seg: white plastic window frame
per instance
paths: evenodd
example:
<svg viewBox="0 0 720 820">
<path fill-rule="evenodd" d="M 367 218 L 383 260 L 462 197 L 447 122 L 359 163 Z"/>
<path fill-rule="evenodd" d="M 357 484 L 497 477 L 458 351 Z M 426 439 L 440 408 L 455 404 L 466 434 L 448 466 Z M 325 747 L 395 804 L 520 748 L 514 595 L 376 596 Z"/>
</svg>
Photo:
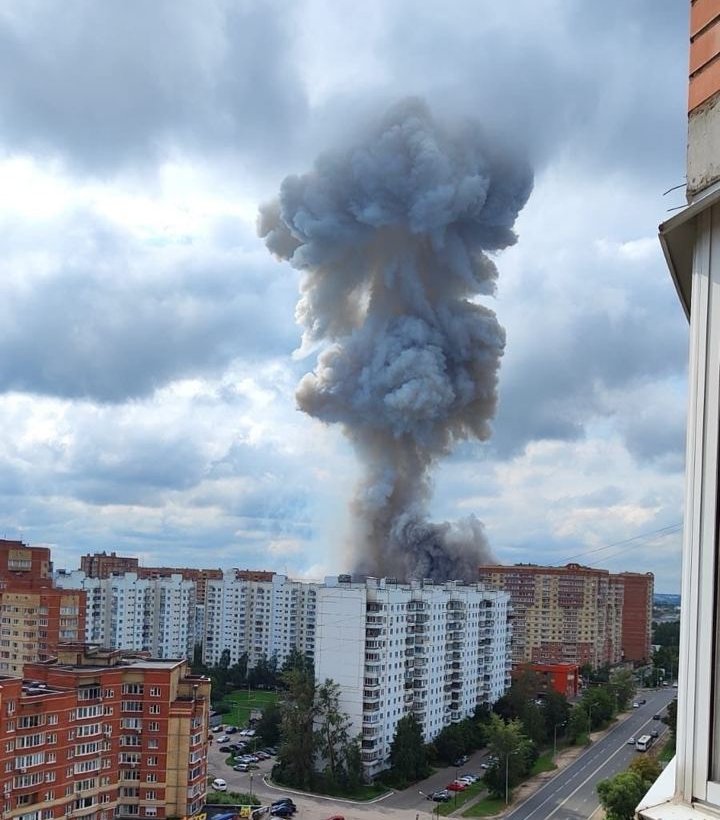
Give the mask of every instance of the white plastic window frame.
<svg viewBox="0 0 720 820">
<path fill-rule="evenodd" d="M 692 283 L 688 418 L 686 460 L 685 521 L 683 540 L 682 613 L 679 674 L 676 770 L 676 799 L 688 804 L 703 803 L 720 808 L 720 636 L 716 635 L 719 609 L 718 512 L 720 446 L 720 205 L 715 205 L 697 216 L 697 234 L 693 262 Z"/>
</svg>

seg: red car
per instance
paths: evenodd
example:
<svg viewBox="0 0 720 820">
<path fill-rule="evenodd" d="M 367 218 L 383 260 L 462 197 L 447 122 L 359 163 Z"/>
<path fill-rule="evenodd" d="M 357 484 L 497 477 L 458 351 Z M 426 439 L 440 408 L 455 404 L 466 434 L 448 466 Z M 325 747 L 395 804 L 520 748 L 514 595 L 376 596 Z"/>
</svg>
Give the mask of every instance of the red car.
<svg viewBox="0 0 720 820">
<path fill-rule="evenodd" d="M 468 788 L 468 784 L 461 781 L 456 780 L 447 785 L 446 789 L 453 791 L 462 791 Z"/>
</svg>

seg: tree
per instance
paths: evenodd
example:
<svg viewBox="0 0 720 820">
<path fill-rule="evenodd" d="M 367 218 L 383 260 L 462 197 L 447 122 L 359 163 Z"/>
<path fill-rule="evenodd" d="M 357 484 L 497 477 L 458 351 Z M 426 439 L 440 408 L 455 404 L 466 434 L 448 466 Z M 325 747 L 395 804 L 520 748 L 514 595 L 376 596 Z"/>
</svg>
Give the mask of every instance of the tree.
<svg viewBox="0 0 720 820">
<path fill-rule="evenodd" d="M 364 771 L 361 754 L 360 741 L 359 736 L 350 741 L 347 745 L 345 751 L 345 766 L 347 781 L 347 787 L 349 791 L 354 790 L 364 782 Z"/>
<path fill-rule="evenodd" d="M 566 730 L 568 738 L 571 743 L 577 743 L 580 738 L 588 734 L 589 725 L 588 718 L 588 714 L 585 710 L 582 705 L 579 704 L 571 708 L 568 719 Z"/>
<path fill-rule="evenodd" d="M 283 682 L 287 690 L 281 706 L 281 734 L 282 740 L 278 755 L 278 762 L 273 771 L 273 776 L 285 785 L 307 789 L 311 788 L 314 780 L 315 744 L 314 724 L 315 714 L 315 679 L 305 671 L 291 670 L 283 674 Z"/>
<path fill-rule="evenodd" d="M 677 699 L 673 699 L 668 705 L 666 714 L 663 718 L 663 722 L 669 727 L 671 734 L 671 742 L 674 748 L 676 741 L 677 713 Z"/>
<path fill-rule="evenodd" d="M 281 669 L 281 676 L 287 672 L 292 670 L 303 672 L 314 676 L 314 666 L 313 659 L 303 654 L 297 647 L 293 647 L 286 657 Z"/>
<path fill-rule="evenodd" d="M 281 733 L 281 724 L 282 716 L 281 711 L 277 704 L 271 703 L 264 707 L 262 716 L 255 726 L 256 733 L 265 745 L 274 746 L 280 741 Z"/>
<path fill-rule="evenodd" d="M 633 820 L 635 813 L 635 809 L 647 790 L 648 785 L 638 773 L 633 771 L 625 771 L 612 778 L 600 782 L 597 787 L 598 796 L 606 814 L 606 820 Z"/>
<path fill-rule="evenodd" d="M 407 783 L 415 782 L 427 776 L 428 771 L 427 758 L 421 726 L 413 713 L 401 717 L 396 725 L 395 734 L 391 746 L 389 759 L 395 776 L 398 780 Z"/>
<path fill-rule="evenodd" d="M 616 669 L 611 673 L 609 684 L 613 691 L 617 700 L 617 708 L 620 712 L 625 709 L 634 696 L 636 691 L 635 677 L 632 671 L 628 669 Z"/>
<path fill-rule="evenodd" d="M 490 792 L 497 796 L 504 796 L 506 781 L 510 789 L 529 771 L 537 755 L 535 746 L 524 733 L 521 721 L 517 719 L 506 722 L 494 714 L 487 728 L 487 745 L 497 761 L 486 773 L 484 780 Z"/>
<path fill-rule="evenodd" d="M 436 736 L 433 742 L 439 761 L 449 764 L 466 752 L 465 738 L 458 724 L 452 724 L 443 728 L 440 733 Z"/>
<path fill-rule="evenodd" d="M 330 786 L 334 786 L 346 780 L 345 764 L 350 740 L 348 731 L 351 725 L 349 716 L 339 709 L 340 689 L 338 684 L 327 678 L 317 689 L 315 697 L 315 747 L 325 763 L 324 773 Z"/>
<path fill-rule="evenodd" d="M 559 693 L 553 689 L 549 689 L 545 694 L 545 698 L 541 708 L 545 724 L 545 735 L 547 740 L 552 740 L 555 736 L 561 737 L 566 733 L 570 712 L 570 706 L 565 695 Z"/>
<path fill-rule="evenodd" d="M 656 758 L 648 754 L 635 757 L 630 764 L 628 770 L 637 773 L 649 787 L 658 778 L 662 770 L 662 768 Z"/>
</svg>

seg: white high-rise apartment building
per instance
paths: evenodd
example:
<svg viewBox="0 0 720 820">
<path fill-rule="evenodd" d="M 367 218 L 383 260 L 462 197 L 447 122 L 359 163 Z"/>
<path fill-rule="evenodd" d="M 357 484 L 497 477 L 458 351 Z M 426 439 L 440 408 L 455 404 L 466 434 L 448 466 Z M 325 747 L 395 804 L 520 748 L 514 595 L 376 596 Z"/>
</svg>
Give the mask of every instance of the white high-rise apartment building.
<svg viewBox="0 0 720 820">
<path fill-rule="evenodd" d="M 56 572 L 55 580 L 57 587 L 86 590 L 86 641 L 106 647 L 138 651 L 148 651 L 156 658 L 179 658 L 192 657 L 196 636 L 196 594 L 194 582 L 175 574 L 170 577 L 139 579 L 136 573 L 126 573 L 105 578 L 88 578 L 83 571 Z"/>
<path fill-rule="evenodd" d="M 422 724 L 425 741 L 431 741 L 445 726 L 471 715 L 479 704 L 493 704 L 508 688 L 510 681 L 510 595 L 478 585 L 464 585 L 454 582 L 435 584 L 428 582 L 395 583 L 382 579 L 367 579 L 365 583 L 351 583 L 348 577 L 330 578 L 317 591 L 317 635 L 315 651 L 316 679 L 320 682 L 330 678 L 341 686 L 341 708 L 352 720 L 351 733 L 362 732 L 362 759 L 369 777 L 385 769 L 397 722 L 411 711 Z"/>
<path fill-rule="evenodd" d="M 245 653 L 248 658 L 248 667 L 254 667 L 260 659 L 275 657 L 280 666 L 294 647 L 311 658 L 315 648 L 315 610 L 316 584 L 289 580 L 286 576 L 275 574 L 268 580 L 259 580 L 237 577 L 234 572 L 226 572 L 221 580 L 208 580 L 206 590 L 203 650 L 203 661 L 211 666 L 218 663 L 224 650 L 228 650 L 232 665 Z"/>
</svg>

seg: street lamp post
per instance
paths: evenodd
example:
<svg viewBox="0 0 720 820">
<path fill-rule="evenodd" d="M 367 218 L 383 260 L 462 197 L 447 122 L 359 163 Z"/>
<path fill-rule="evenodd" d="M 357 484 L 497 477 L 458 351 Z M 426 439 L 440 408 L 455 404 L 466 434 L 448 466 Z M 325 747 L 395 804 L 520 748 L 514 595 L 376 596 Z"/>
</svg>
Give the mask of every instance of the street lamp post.
<svg viewBox="0 0 720 820">
<path fill-rule="evenodd" d="M 590 740 L 590 736 L 592 729 L 592 722 L 591 720 L 592 710 L 598 705 L 590 703 L 588 709 L 588 741 Z"/>
<path fill-rule="evenodd" d="M 506 752 L 505 757 L 505 803 L 507 807 L 509 800 L 509 760 L 510 756 L 518 753 L 516 750 Z"/>
<path fill-rule="evenodd" d="M 566 725 L 566 722 L 562 722 L 554 725 L 553 744 L 553 762 L 557 752 L 557 729 Z"/>
<path fill-rule="evenodd" d="M 249 775 L 250 789 L 250 797 L 252 800 L 253 794 L 253 774 L 252 771 Z"/>
</svg>

